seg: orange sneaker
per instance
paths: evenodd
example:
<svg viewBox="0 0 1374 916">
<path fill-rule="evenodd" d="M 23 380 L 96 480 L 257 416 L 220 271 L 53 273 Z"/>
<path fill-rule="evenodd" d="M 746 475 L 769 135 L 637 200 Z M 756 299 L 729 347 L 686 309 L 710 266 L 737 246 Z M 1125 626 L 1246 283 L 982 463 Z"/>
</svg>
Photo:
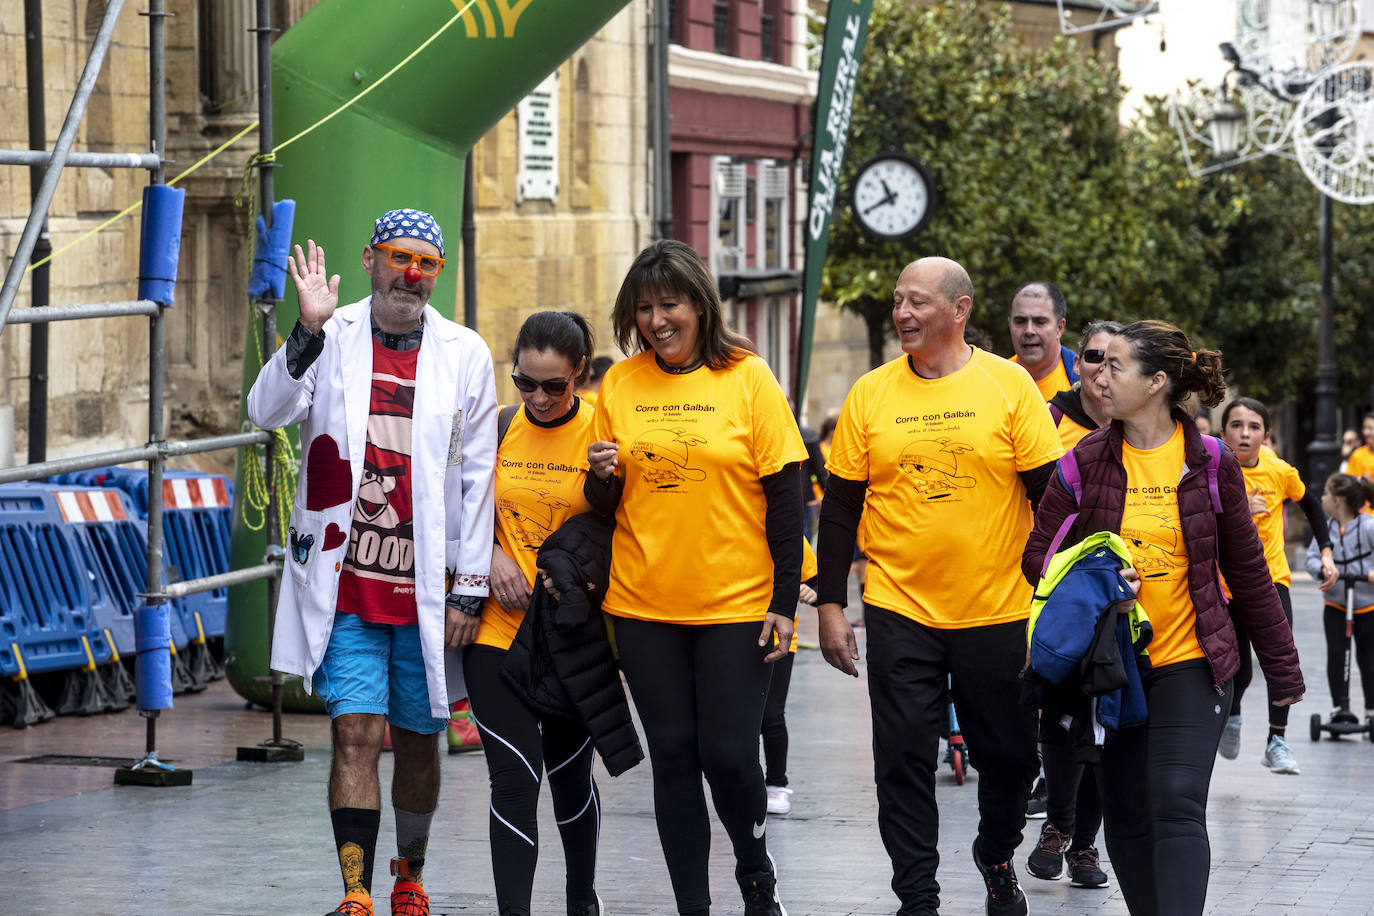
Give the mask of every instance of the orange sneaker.
<svg viewBox="0 0 1374 916">
<path fill-rule="evenodd" d="M 336 909 L 329 912 L 331 916 L 342 914 L 346 916 L 375 916 L 372 899 L 366 891 L 349 892 Z"/>
<path fill-rule="evenodd" d="M 391 916 L 430 916 L 430 903 L 428 895 L 420 884 L 411 880 L 404 879 L 396 881 L 391 894 Z"/>
</svg>

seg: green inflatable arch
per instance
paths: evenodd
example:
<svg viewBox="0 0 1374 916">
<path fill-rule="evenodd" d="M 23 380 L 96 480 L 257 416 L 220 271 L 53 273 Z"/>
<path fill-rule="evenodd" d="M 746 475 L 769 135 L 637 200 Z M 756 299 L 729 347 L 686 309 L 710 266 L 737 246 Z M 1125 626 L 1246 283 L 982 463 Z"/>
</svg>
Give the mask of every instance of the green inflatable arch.
<svg viewBox="0 0 1374 916">
<path fill-rule="evenodd" d="M 272 51 L 273 136 L 285 147 L 277 156 L 275 197 L 297 201 L 293 238 L 313 238 L 327 250 L 329 272 L 342 275 L 340 301 L 354 301 L 367 293 L 358 261 L 375 216 L 395 207 L 417 207 L 431 212 L 446 232 L 448 255 L 458 254 L 464 159 L 476 141 L 628 2 L 621 0 L 324 0 L 278 39 Z M 269 706 L 267 583 L 257 582 L 232 588 L 229 595 L 225 639 L 226 668 L 231 685 L 248 701 Z M 235 568 L 259 564 L 265 552 L 265 534 L 247 528 L 236 506 L 231 558 Z M 454 317 L 457 270 L 441 273 L 431 303 L 448 317 Z M 290 679 L 283 693 L 283 707 L 297 712 L 322 709 L 315 696 L 305 696 L 300 680 Z M 292 140 L 382 78 L 436 33 L 441 33 L 372 92 L 296 141 Z M 243 396 L 257 375 L 259 348 L 250 329 L 244 352 Z M 288 330 L 298 316 L 293 297 L 278 306 L 278 328 Z M 243 495 L 243 468 L 239 468 L 237 493 Z"/>
</svg>

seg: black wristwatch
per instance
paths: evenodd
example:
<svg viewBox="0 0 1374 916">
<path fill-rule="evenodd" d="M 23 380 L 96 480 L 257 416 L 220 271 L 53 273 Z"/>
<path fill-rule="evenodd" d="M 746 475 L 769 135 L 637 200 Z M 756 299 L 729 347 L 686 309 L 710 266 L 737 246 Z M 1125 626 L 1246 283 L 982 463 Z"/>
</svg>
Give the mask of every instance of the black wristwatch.
<svg viewBox="0 0 1374 916">
<path fill-rule="evenodd" d="M 465 615 L 472 617 L 480 617 L 485 598 L 481 596 L 448 594 L 445 599 L 446 605 L 456 609 Z"/>
</svg>

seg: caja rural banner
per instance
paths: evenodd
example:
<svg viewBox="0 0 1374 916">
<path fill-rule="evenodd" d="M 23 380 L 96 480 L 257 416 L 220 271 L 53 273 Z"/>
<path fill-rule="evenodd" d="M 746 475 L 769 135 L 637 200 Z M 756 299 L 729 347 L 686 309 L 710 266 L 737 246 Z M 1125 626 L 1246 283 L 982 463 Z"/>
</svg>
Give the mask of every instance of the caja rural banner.
<svg viewBox="0 0 1374 916">
<path fill-rule="evenodd" d="M 818 84 L 805 240 L 804 286 L 800 322 L 795 398 L 798 405 L 802 405 L 808 377 L 818 295 L 822 272 L 828 249 L 830 226 L 839 195 L 839 178 L 848 137 L 859 68 L 866 40 L 873 0 L 830 0 Z"/>
</svg>

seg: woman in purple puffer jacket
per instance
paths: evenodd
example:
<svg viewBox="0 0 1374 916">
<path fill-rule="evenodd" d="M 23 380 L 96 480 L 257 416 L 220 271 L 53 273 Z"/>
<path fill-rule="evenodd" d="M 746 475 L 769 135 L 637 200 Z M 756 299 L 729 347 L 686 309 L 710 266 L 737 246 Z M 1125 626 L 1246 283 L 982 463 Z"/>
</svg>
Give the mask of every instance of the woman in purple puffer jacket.
<svg viewBox="0 0 1374 916">
<path fill-rule="evenodd" d="M 1211 858 L 1205 816 L 1213 759 L 1229 709 L 1232 679 L 1240 665 L 1236 637 L 1218 582 L 1219 570 L 1232 588 L 1234 609 L 1253 639 L 1274 705 L 1300 701 L 1304 687 L 1291 631 L 1273 588 L 1250 512 L 1239 462 L 1224 448 L 1214 475 L 1208 469 L 1209 452 L 1190 417 L 1178 405 L 1195 391 L 1204 407 L 1216 406 L 1226 391 L 1219 351 L 1195 350 L 1181 330 L 1161 321 L 1128 324 L 1108 345 L 1105 369 L 1094 379 L 1112 424 L 1085 437 L 1074 449 L 1082 481 L 1081 505 L 1056 476 L 1045 490 L 1023 558 L 1023 573 L 1035 583 L 1055 532 L 1071 513 L 1081 512 L 1064 544 L 1101 530 L 1119 533 L 1131 549 L 1133 568 L 1122 571 L 1149 616 L 1154 632 L 1145 684 L 1149 723 L 1115 732 L 1105 744 L 1098 772 L 1108 852 L 1133 916 L 1186 916 L 1203 912 Z M 1214 476 L 1222 511 L 1215 512 L 1209 479 Z"/>
</svg>

